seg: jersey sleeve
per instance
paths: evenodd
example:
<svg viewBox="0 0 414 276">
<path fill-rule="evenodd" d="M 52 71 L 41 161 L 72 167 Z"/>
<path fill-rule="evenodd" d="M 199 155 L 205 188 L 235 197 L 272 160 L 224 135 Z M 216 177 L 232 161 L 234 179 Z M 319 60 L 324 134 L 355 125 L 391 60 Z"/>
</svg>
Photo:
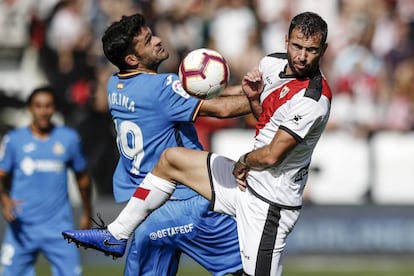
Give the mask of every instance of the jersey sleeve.
<svg viewBox="0 0 414 276">
<path fill-rule="evenodd" d="M 72 136 L 71 156 L 71 162 L 70 164 L 72 168 L 75 172 L 80 172 L 85 170 L 87 165 L 87 162 L 85 157 L 83 153 L 82 145 L 80 137 L 75 131 L 72 131 Z"/>
<path fill-rule="evenodd" d="M 320 120 L 321 116 L 321 111 L 319 106 L 316 101 L 306 97 L 297 97 L 292 100 L 289 104 L 288 114 L 285 121 L 281 123 L 280 128 L 290 133 L 300 143 L 308 133 L 314 124 Z"/>
<path fill-rule="evenodd" d="M 160 95 L 160 99 L 161 107 L 167 115 L 168 118 L 175 122 L 191 122 L 195 120 L 199 107 L 201 100 L 191 96 L 184 90 L 178 77 L 178 75 L 174 74 L 169 74 L 166 78 Z"/>
<path fill-rule="evenodd" d="M 13 156 L 12 151 L 13 151 L 10 137 L 7 133 L 3 138 L 0 145 L 0 170 L 2 170 L 9 173 L 12 169 L 13 160 Z"/>
</svg>

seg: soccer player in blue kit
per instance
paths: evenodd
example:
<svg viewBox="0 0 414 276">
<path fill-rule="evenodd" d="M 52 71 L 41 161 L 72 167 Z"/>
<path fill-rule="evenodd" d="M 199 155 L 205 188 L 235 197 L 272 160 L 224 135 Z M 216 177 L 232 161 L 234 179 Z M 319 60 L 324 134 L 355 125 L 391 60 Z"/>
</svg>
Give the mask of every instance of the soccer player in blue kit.
<svg viewBox="0 0 414 276">
<path fill-rule="evenodd" d="M 201 100 L 190 96 L 183 89 L 176 73 L 157 74 L 158 65 L 169 57 L 169 53 L 162 47 L 161 39 L 153 34 L 140 13 L 130 16 L 126 16 L 109 26 L 102 39 L 104 52 L 108 60 L 118 67 L 119 71 L 109 79 L 107 87 L 109 106 L 116 130 L 120 158 L 113 177 L 113 189 L 116 202 L 128 201 L 132 195 L 143 198 L 147 196 L 146 192 L 137 194 L 135 191 L 147 174 L 151 171 L 165 149 L 175 146 L 202 150 L 193 124 L 197 116 L 212 116 L 220 118 L 234 117 L 250 113 L 249 101 L 238 85 L 226 88 L 219 98 L 208 100 Z M 152 213 L 142 225 L 135 231 L 125 266 L 124 275 L 176 275 L 180 256 L 184 252 L 214 275 L 224 275 L 230 273 L 241 273 L 242 266 L 237 235 L 237 229 L 234 219 L 229 216 L 210 211 L 210 203 L 192 190 L 179 184 L 177 189 L 170 200 L 164 206 Z M 127 244 L 114 238 L 106 229 L 102 229 L 102 234 L 108 236 L 107 243 L 99 246 L 90 246 L 63 232 L 64 237 L 82 246 L 95 248 L 115 257 L 123 256 Z"/>
<path fill-rule="evenodd" d="M 73 226 L 73 215 L 68 193 L 67 173 L 69 168 L 73 169 L 80 192 L 83 205 L 83 210 L 80 223 L 81 228 L 90 228 L 90 218 L 92 210 L 90 198 L 91 181 L 87 169 L 87 163 L 81 149 L 80 138 L 75 130 L 65 126 L 58 126 L 53 124 L 51 119 L 55 109 L 55 96 L 53 90 L 49 87 L 41 87 L 34 90 L 27 100 L 28 109 L 33 117 L 29 126 L 18 128 L 9 132 L 4 136 L 0 150 L 0 201 L 4 218 L 9 222 L 4 238 L 1 250 L 2 276 L 34 275 L 35 269 L 34 264 L 40 252 L 51 264 L 52 275 L 67 276 L 82 275 L 82 271 L 79 253 L 75 248 L 68 248 L 65 242 L 61 237 L 61 231 Z M 10 189 L 6 189 L 5 180 L 8 175 L 12 176 Z"/>
</svg>

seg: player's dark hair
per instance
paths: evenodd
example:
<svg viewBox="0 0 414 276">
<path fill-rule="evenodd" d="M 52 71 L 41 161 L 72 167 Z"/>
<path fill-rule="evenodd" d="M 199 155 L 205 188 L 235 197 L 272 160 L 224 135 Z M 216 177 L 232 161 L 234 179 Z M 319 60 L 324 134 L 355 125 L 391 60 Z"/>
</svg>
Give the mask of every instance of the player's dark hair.
<svg viewBox="0 0 414 276">
<path fill-rule="evenodd" d="M 26 101 L 26 106 L 30 106 L 32 104 L 33 100 L 34 97 L 39 94 L 43 93 L 51 95 L 53 99 L 53 102 L 56 103 L 56 95 L 54 89 L 50 86 L 42 86 L 34 89 L 28 97 Z"/>
<path fill-rule="evenodd" d="M 321 43 L 323 46 L 326 42 L 328 33 L 328 28 L 327 24 L 318 14 L 311 12 L 304 12 L 295 16 L 291 21 L 288 34 L 290 39 L 291 34 L 294 29 L 298 29 L 307 37 L 318 35 L 321 35 Z"/>
<path fill-rule="evenodd" d="M 129 65 L 125 61 L 125 57 L 129 54 L 134 52 L 135 43 L 134 39 L 140 32 L 142 27 L 146 26 L 145 20 L 142 14 L 135 14 L 128 16 L 122 16 L 121 20 L 115 22 L 110 25 L 106 30 L 102 38 L 103 51 L 107 59 L 121 70 L 121 71 L 129 68 Z"/>
</svg>

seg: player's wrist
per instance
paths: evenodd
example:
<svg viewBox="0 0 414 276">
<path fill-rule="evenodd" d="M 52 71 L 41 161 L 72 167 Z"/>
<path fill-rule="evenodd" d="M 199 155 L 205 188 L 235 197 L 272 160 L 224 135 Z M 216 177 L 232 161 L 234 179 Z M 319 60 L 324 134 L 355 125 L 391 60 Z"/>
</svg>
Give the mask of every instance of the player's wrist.
<svg viewBox="0 0 414 276">
<path fill-rule="evenodd" d="M 244 166 L 248 168 L 250 167 L 247 165 L 246 159 L 248 155 L 249 154 L 252 152 L 248 152 L 240 156 L 239 160 L 237 161 L 240 163 Z"/>
</svg>

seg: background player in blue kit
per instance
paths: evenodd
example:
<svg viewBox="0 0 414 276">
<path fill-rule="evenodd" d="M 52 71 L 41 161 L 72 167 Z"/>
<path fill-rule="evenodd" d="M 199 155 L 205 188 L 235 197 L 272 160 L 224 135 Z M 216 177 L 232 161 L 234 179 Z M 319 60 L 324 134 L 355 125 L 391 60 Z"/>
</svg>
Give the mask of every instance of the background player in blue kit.
<svg viewBox="0 0 414 276">
<path fill-rule="evenodd" d="M 107 88 L 109 107 L 117 133 L 117 141 L 120 157 L 113 179 L 114 195 L 117 202 L 128 201 L 132 195 L 145 198 L 145 193 L 135 194 L 136 189 L 151 170 L 166 148 L 177 146 L 199 150 L 202 149 L 193 124 L 197 116 L 232 117 L 246 114 L 250 112 L 249 102 L 243 93 L 240 86 L 229 87 L 223 93 L 221 98 L 203 101 L 189 96 L 183 89 L 176 73 L 156 74 L 160 64 L 169 57 L 169 53 L 162 47 L 161 39 L 153 35 L 142 15 L 136 14 L 131 16 L 125 16 L 118 22 L 113 23 L 106 31 L 102 39 L 104 52 L 109 61 L 118 67 L 119 73 L 115 74 L 109 79 Z M 183 251 L 214 275 L 222 275 L 239 271 L 242 267 L 238 243 L 236 225 L 233 218 L 210 211 L 210 203 L 189 188 L 179 185 L 172 198 L 163 207 L 151 214 L 142 226 L 136 230 L 126 261 L 124 275 L 176 275 L 180 256 Z M 103 245 L 102 251 L 118 257 L 123 255 L 126 243 L 116 246 L 119 242 L 104 228 L 101 233 L 111 238 L 107 246 Z M 80 242 L 65 233 L 62 234 L 71 241 Z"/>
<path fill-rule="evenodd" d="M 39 253 L 43 254 L 50 263 L 52 274 L 56 276 L 70 276 L 82 274 L 79 252 L 74 248 L 69 248 L 61 236 L 61 231 L 73 226 L 73 215 L 68 193 L 67 173 L 69 168 L 74 169 L 83 205 L 83 212 L 80 219 L 80 228 L 90 228 L 91 205 L 90 196 L 91 182 L 86 169 L 87 163 L 83 155 L 79 136 L 73 129 L 63 126 L 57 126 L 52 123 L 51 119 L 55 109 L 55 95 L 50 87 L 42 87 L 34 90 L 27 100 L 27 106 L 32 116 L 32 120 L 29 126 L 16 129 L 11 131 L 4 136 L 0 150 L 0 199 L 3 216 L 9 223 L 6 231 L 1 250 L 1 257 L 2 275 L 6 276 L 27 275 L 34 275 L 35 270 L 34 265 Z M 8 175 L 12 176 L 10 189 L 6 187 L 5 180 Z"/>
</svg>

